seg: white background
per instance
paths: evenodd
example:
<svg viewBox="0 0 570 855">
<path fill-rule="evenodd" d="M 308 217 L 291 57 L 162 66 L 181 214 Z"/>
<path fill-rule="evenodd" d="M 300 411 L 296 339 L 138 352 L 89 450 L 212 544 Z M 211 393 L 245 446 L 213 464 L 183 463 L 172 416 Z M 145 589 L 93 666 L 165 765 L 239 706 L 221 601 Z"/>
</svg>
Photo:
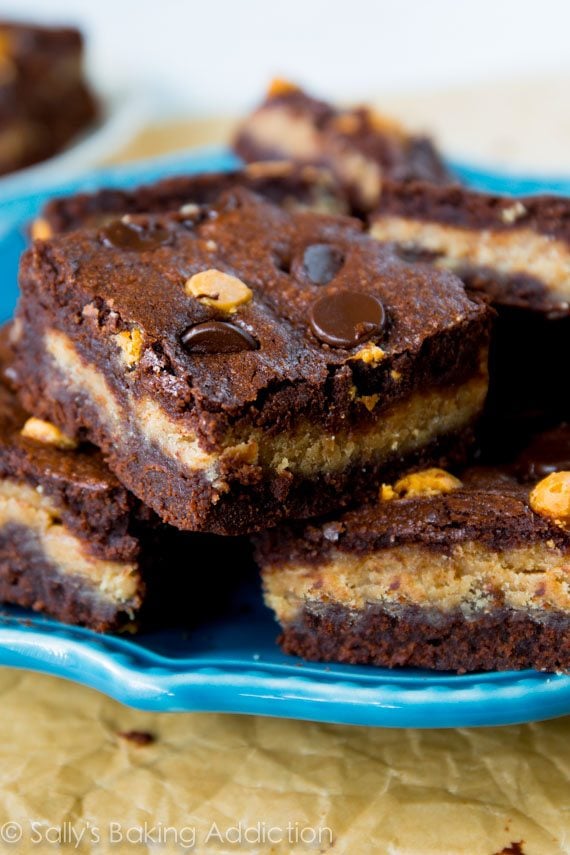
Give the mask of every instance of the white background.
<svg viewBox="0 0 570 855">
<path fill-rule="evenodd" d="M 0 12 L 3 16 L 78 23 L 88 34 L 90 68 L 101 85 L 146 88 L 156 94 L 160 109 L 199 115 L 240 111 L 257 101 L 270 76 L 289 76 L 328 98 L 357 99 L 402 91 L 456 86 L 485 79 L 526 77 L 570 69 L 570 0 L 403 0 L 197 0 L 0 0 Z"/>
</svg>

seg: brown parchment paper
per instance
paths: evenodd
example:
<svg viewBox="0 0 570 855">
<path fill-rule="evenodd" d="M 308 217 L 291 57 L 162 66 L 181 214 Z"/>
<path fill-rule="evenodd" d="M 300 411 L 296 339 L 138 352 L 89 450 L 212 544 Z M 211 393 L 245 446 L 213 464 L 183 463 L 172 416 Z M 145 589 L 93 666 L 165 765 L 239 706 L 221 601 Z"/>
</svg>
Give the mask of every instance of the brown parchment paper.
<svg viewBox="0 0 570 855">
<path fill-rule="evenodd" d="M 35 821 L 45 836 L 100 832 L 101 842 L 63 843 L 62 852 L 281 852 L 383 853 L 413 855 L 451 853 L 490 855 L 519 842 L 525 855 L 569 852 L 570 719 L 514 727 L 436 731 L 372 729 L 248 717 L 198 714 L 151 714 L 130 710 L 93 691 L 51 677 L 0 670 L 1 737 L 0 742 L 0 837 L 13 826 L 22 833 L 17 852 L 54 851 L 54 845 L 34 843 Z M 232 831 L 238 824 L 253 830 L 258 823 L 287 835 L 287 825 L 320 834 L 320 847 L 286 839 L 272 846 L 233 841 Z M 155 741 L 142 747 L 118 735 L 133 730 L 154 735 Z M 171 829 L 166 844 L 157 839 L 160 828 Z M 112 837 L 115 826 L 134 843 Z M 190 829 L 195 829 L 195 847 L 182 848 L 191 843 Z M 14 845 L 2 843 L 0 851 L 14 852 Z M 151 838 L 142 843 L 145 824 Z M 229 834 L 229 845 L 219 838 Z"/>
<path fill-rule="evenodd" d="M 0 668 L 0 852 L 160 853 L 189 852 L 249 853 L 328 852 L 355 855 L 490 855 L 497 853 L 540 855 L 570 852 L 570 718 L 515 727 L 434 731 L 369 729 L 247 717 L 197 714 L 159 715 L 130 710 L 93 691 L 50 677 Z M 492 134 L 472 118 L 497 96 L 497 87 L 390 101 L 389 108 L 417 126 L 432 127 L 457 145 L 491 159 L 506 146 L 514 163 L 541 157 L 535 136 L 524 135 L 537 116 L 531 98 L 544 111 L 544 83 L 516 97 L 503 90 L 500 128 Z M 177 148 L 224 139 L 233 123 L 228 120 L 182 121 L 148 129 L 114 160 L 143 157 Z M 557 156 L 570 167 L 570 126 L 563 127 L 569 107 L 551 94 L 550 126 L 558 128 Z M 552 138 L 544 134 L 543 163 L 552 152 Z M 555 92 L 568 91 L 561 82 Z"/>
</svg>

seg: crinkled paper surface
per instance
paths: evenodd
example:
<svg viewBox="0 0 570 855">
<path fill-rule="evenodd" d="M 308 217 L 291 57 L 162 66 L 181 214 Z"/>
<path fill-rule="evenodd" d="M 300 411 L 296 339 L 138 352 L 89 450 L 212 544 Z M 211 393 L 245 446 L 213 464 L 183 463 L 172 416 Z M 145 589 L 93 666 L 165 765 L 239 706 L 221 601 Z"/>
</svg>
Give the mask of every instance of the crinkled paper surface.
<svg viewBox="0 0 570 855">
<path fill-rule="evenodd" d="M 198 714 L 153 714 L 131 710 L 91 690 L 50 677 L 2 669 L 0 673 L 0 705 L 3 733 L 0 742 L 0 838 L 12 822 L 22 835 L 18 846 L 1 844 L 0 851 L 44 852 L 57 850 L 48 840 L 62 834 L 61 851 L 126 853 L 217 852 L 275 852 L 390 853 L 396 855 L 490 855 L 521 841 L 521 849 L 505 850 L 540 855 L 570 851 L 570 719 L 503 728 L 428 731 L 372 729 L 248 717 Z M 135 730 L 153 736 L 155 741 L 141 746 L 119 734 Z M 284 839 L 273 844 L 255 843 L 265 828 Z M 85 835 L 76 848 L 70 829 Z M 307 828 L 307 842 L 294 841 Z"/>
</svg>

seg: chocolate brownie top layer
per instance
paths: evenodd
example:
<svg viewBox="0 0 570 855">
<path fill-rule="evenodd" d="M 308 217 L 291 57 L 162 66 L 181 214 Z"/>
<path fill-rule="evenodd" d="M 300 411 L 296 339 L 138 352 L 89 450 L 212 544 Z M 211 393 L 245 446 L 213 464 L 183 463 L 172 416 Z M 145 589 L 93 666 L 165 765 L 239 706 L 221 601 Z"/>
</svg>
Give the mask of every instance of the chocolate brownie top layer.
<svg viewBox="0 0 570 855">
<path fill-rule="evenodd" d="M 264 564 L 290 564 L 296 561 L 312 564 L 326 563 L 336 551 L 365 554 L 375 550 L 409 544 L 419 545 L 446 553 L 461 543 L 474 541 L 488 548 L 501 550 L 536 542 L 550 541 L 558 547 L 570 548 L 570 534 L 552 520 L 533 511 L 530 506 L 529 495 L 534 485 L 552 472 L 567 468 L 570 457 L 570 425 L 564 424 L 535 438 L 511 463 L 496 467 L 478 466 L 469 468 L 460 474 L 461 486 L 453 492 L 380 501 L 319 522 L 296 523 L 262 534 L 257 539 L 259 554 Z"/>
<path fill-rule="evenodd" d="M 317 207 L 341 214 L 347 212 L 347 199 L 328 171 L 311 167 L 304 167 L 285 162 L 267 162 L 250 165 L 239 171 L 173 177 L 132 190 L 104 189 L 94 193 L 85 193 L 49 200 L 41 214 L 41 218 L 53 233 L 60 233 L 91 224 L 97 225 L 108 219 L 126 214 L 151 213 L 174 211 L 187 204 L 211 204 L 226 190 L 237 187 L 245 187 L 275 203 L 287 207 Z"/>
<path fill-rule="evenodd" d="M 472 191 L 457 185 L 439 186 L 423 181 L 413 181 L 406 183 L 386 181 L 377 214 L 384 215 L 388 214 L 421 220 L 445 223 L 452 226 L 478 230 L 483 229 L 506 231 L 517 229 L 530 229 L 570 243 L 570 204 L 567 198 L 551 195 L 516 197 L 488 194 Z M 370 216 L 374 221 L 374 213 Z"/>
<path fill-rule="evenodd" d="M 439 183 L 447 183 L 453 179 L 431 141 L 426 137 L 409 134 L 395 122 L 366 107 L 343 110 L 334 107 L 307 94 L 293 84 L 277 81 L 270 87 L 267 98 L 238 131 L 234 146 L 237 153 L 247 161 L 281 156 L 286 152 L 293 158 L 327 165 L 337 172 L 340 178 L 344 178 L 357 211 L 368 208 L 367 196 L 370 188 L 356 187 L 364 177 L 361 167 L 342 159 L 351 152 L 357 152 L 369 162 L 380 165 L 383 174 L 395 180 L 419 179 Z M 271 143 L 264 134 L 262 139 L 256 140 L 255 117 L 274 109 L 283 111 L 294 119 L 302 119 L 314 133 L 311 144 L 321 148 L 306 158 L 297 148 L 301 136 L 300 148 L 303 152 L 307 143 L 307 133 L 300 135 L 291 127 L 291 149 L 285 128 L 280 125 L 273 133 Z"/>
<path fill-rule="evenodd" d="M 128 530 L 138 503 L 109 470 L 98 450 L 86 445 L 78 449 L 64 451 L 53 445 L 25 437 L 20 433 L 29 416 L 20 407 L 9 383 L 16 380 L 11 366 L 5 326 L 0 331 L 0 477 L 16 481 L 23 481 L 37 488 L 55 503 L 66 525 L 78 536 L 86 540 L 87 549 L 112 560 L 132 560 L 137 554 L 137 543 Z"/>
<path fill-rule="evenodd" d="M 48 307 L 53 326 L 69 333 L 76 342 L 101 334 L 116 335 L 122 330 L 137 330 L 143 341 L 134 376 L 138 391 L 160 395 L 163 406 L 175 413 L 197 411 L 209 420 L 210 436 L 218 423 L 241 418 L 246 410 L 250 419 L 275 431 L 283 430 L 297 402 L 294 389 L 301 387 L 303 406 L 309 401 L 314 414 L 334 407 L 335 389 L 356 384 L 365 394 L 380 391 L 386 404 L 402 397 L 412 386 L 463 381 L 466 372 L 458 355 L 458 347 L 473 372 L 485 343 L 490 310 L 467 296 L 461 281 L 452 274 L 402 262 L 390 251 L 365 235 L 358 221 L 309 213 L 287 213 L 242 188 L 225 194 L 215 206 L 201 208 L 191 216 L 175 215 L 151 216 L 116 222 L 101 229 L 84 230 L 37 242 L 22 258 L 21 281 L 27 300 L 38 299 Z M 192 275 L 212 269 L 238 278 L 251 294 L 231 312 L 220 312 L 213 301 L 186 292 Z"/>
</svg>

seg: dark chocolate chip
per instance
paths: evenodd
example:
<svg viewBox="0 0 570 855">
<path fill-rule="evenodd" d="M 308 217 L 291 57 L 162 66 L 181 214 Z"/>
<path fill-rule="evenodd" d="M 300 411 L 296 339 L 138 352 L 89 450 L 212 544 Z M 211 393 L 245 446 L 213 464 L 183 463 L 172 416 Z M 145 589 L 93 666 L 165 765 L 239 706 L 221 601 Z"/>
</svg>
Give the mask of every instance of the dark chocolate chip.
<svg viewBox="0 0 570 855">
<path fill-rule="evenodd" d="M 219 321 L 207 321 L 188 328 L 183 334 L 181 340 L 186 350 L 192 353 L 199 354 L 233 353 L 258 349 L 258 342 L 246 331 L 239 327 L 227 322 Z"/>
<path fill-rule="evenodd" d="M 318 285 L 324 285 L 331 281 L 337 274 L 341 268 L 344 262 L 344 255 L 341 250 L 328 244 L 314 244 L 306 247 L 303 257 L 303 265 L 307 275 L 311 282 Z"/>
<path fill-rule="evenodd" d="M 323 342 L 332 346 L 349 348 L 381 332 L 385 323 L 385 313 L 381 302 L 375 296 L 359 292 L 340 290 L 322 297 L 313 304 L 310 314 L 310 322 L 315 335 Z"/>
<path fill-rule="evenodd" d="M 168 230 L 158 226 L 152 228 L 126 222 L 122 220 L 114 220 L 101 230 L 101 237 L 104 244 L 124 249 L 142 252 L 157 248 L 167 242 L 170 236 Z"/>
</svg>

